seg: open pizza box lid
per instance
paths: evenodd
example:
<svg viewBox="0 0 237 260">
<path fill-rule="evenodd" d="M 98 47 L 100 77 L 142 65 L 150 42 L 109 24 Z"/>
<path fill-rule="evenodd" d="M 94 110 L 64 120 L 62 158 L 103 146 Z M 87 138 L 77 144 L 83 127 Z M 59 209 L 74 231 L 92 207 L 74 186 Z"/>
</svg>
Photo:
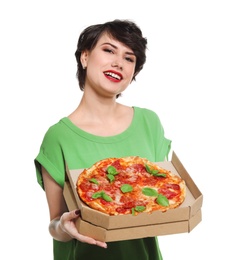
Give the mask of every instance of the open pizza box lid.
<svg viewBox="0 0 237 260">
<path fill-rule="evenodd" d="M 173 152 L 171 161 L 157 162 L 158 165 L 163 168 L 169 170 L 173 173 L 179 175 L 186 183 L 186 196 L 185 200 L 178 208 L 170 209 L 165 212 L 157 211 L 150 213 L 140 213 L 136 216 L 130 215 L 124 215 L 110 216 L 101 212 L 91 208 L 81 201 L 77 193 L 76 186 L 77 178 L 84 169 L 78 169 L 72 170 L 66 169 L 67 177 L 64 188 L 64 196 L 69 210 L 80 209 L 81 211 L 81 218 L 78 219 L 76 224 L 81 234 L 91 236 L 102 241 L 115 241 L 120 240 L 162 235 L 189 232 L 201 221 L 201 209 L 204 197 L 184 167 L 175 153 Z"/>
</svg>

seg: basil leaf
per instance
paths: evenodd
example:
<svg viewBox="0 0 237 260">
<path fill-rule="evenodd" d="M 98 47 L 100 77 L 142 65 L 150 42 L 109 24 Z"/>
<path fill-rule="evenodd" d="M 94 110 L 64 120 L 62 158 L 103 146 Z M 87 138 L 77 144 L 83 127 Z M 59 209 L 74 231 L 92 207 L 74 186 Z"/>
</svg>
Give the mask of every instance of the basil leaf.
<svg viewBox="0 0 237 260">
<path fill-rule="evenodd" d="M 145 165 L 146 171 L 152 175 L 158 177 L 166 177 L 166 174 L 162 173 L 159 173 L 159 170 L 155 169 L 150 169 L 150 168 L 146 163 Z"/>
<path fill-rule="evenodd" d="M 107 173 L 113 175 L 119 174 L 118 173 L 115 167 L 111 165 L 107 168 Z"/>
<path fill-rule="evenodd" d="M 114 200 L 109 196 L 109 195 L 104 192 L 102 192 L 102 197 L 105 201 L 110 202 Z"/>
<path fill-rule="evenodd" d="M 165 206 L 169 206 L 169 201 L 166 196 L 162 195 L 163 194 L 158 194 L 158 196 L 156 200 L 156 201 L 159 205 L 167 207 Z"/>
<path fill-rule="evenodd" d="M 151 171 L 150 167 L 146 164 L 145 165 L 146 171 L 149 173 L 151 173 Z"/>
<path fill-rule="evenodd" d="M 92 178 L 88 181 L 96 184 L 99 184 L 97 180 L 94 178 Z"/>
<path fill-rule="evenodd" d="M 151 169 L 151 174 L 154 175 L 156 175 L 159 171 L 154 169 L 152 171 Z"/>
<path fill-rule="evenodd" d="M 132 210 L 132 214 L 134 217 L 135 213 L 135 208 L 130 209 Z"/>
<path fill-rule="evenodd" d="M 153 176 L 160 177 L 166 177 L 166 174 L 162 173 L 156 173 L 152 175 L 155 175 Z"/>
<path fill-rule="evenodd" d="M 107 178 L 109 179 L 110 183 L 114 181 L 115 179 L 114 175 L 110 174 L 107 174 Z"/>
<path fill-rule="evenodd" d="M 95 199 L 103 197 L 102 196 L 102 192 L 101 191 L 99 192 L 94 192 L 96 193 L 92 194 L 92 198 Z"/>
<path fill-rule="evenodd" d="M 131 185 L 127 184 L 123 184 L 120 189 L 121 189 L 122 192 L 125 193 L 133 191 L 133 187 Z"/>
<path fill-rule="evenodd" d="M 144 211 L 146 208 L 145 206 L 136 206 L 135 209 L 135 211 L 140 212 Z"/>
<path fill-rule="evenodd" d="M 146 163 L 145 165 L 146 171 L 151 174 L 153 175 L 159 172 L 157 169 L 151 169 Z"/>
<path fill-rule="evenodd" d="M 92 196 L 93 199 L 97 199 L 100 198 L 104 199 L 104 200 L 109 202 L 113 200 L 112 198 L 103 191 L 98 191 L 100 192 L 95 192 Z"/>
<path fill-rule="evenodd" d="M 147 187 L 146 187 L 142 189 L 142 193 L 147 196 L 152 196 L 157 197 L 158 196 L 158 192 L 154 189 Z"/>
</svg>

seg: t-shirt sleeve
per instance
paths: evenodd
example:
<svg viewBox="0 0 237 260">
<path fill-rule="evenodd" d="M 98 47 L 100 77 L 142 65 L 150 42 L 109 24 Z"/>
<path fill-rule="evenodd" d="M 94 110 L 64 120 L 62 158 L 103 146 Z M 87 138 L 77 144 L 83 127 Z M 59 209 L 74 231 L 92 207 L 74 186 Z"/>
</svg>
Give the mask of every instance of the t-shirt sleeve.
<svg viewBox="0 0 237 260">
<path fill-rule="evenodd" d="M 38 154 L 34 161 L 35 164 L 37 180 L 41 187 L 44 189 L 44 187 L 41 170 L 41 166 L 43 166 L 55 181 L 62 187 L 63 187 L 65 178 L 65 166 L 63 152 L 61 148 L 61 145 L 58 136 L 59 136 L 57 128 L 57 126 L 53 126 L 49 128 L 49 129 L 46 133 L 42 142 L 39 153 Z"/>
<path fill-rule="evenodd" d="M 151 129 L 152 133 L 153 138 L 154 136 L 155 156 L 155 160 L 157 161 L 161 161 L 168 160 L 168 156 L 171 149 L 171 140 L 167 138 L 166 139 L 165 132 L 163 126 L 159 117 L 154 111 L 148 110 L 147 110 Z"/>
<path fill-rule="evenodd" d="M 165 134 L 164 129 L 161 123 L 159 123 L 158 126 L 159 130 L 158 143 L 159 145 L 156 146 L 156 159 L 157 161 L 168 160 L 168 158 L 171 148 L 171 140 L 165 137 Z"/>
</svg>

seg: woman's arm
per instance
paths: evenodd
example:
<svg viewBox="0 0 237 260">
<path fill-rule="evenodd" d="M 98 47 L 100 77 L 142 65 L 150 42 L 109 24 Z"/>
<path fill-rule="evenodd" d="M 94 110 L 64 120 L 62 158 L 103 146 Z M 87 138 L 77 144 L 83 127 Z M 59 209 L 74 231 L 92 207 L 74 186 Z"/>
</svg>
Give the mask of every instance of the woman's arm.
<svg viewBox="0 0 237 260">
<path fill-rule="evenodd" d="M 47 201 L 48 202 L 50 218 L 49 231 L 52 237 L 56 240 L 66 242 L 71 240 L 76 239 L 82 242 L 97 245 L 105 248 L 107 247 L 106 243 L 99 241 L 93 239 L 89 237 L 81 235 L 77 230 L 75 225 L 75 221 L 79 216 L 79 212 L 80 211 L 76 210 L 69 212 L 63 196 L 63 189 L 55 181 L 45 169 L 46 168 L 42 167 L 42 174 Z"/>
</svg>

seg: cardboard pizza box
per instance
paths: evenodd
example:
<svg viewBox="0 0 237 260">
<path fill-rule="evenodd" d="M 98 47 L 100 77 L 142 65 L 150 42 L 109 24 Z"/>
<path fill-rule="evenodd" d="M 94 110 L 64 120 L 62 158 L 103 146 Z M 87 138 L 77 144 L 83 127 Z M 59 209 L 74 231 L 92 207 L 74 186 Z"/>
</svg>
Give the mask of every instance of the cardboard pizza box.
<svg viewBox="0 0 237 260">
<path fill-rule="evenodd" d="M 158 165 L 163 168 L 169 170 L 173 173 L 179 175 L 186 183 L 186 196 L 185 200 L 178 208 L 170 209 L 165 212 L 155 211 L 149 214 L 144 212 L 134 216 L 132 214 L 124 215 L 110 216 L 101 212 L 88 207 L 85 203 L 80 200 L 76 190 L 76 182 L 79 175 L 84 169 L 71 170 L 67 169 L 67 180 L 64 187 L 64 196 L 69 210 L 80 209 L 81 211 L 81 217 L 76 221 L 76 225 L 80 233 L 84 235 L 90 236 L 98 240 L 106 242 L 139 238 L 189 232 L 200 223 L 202 218 L 201 209 L 203 201 L 203 196 L 199 189 L 190 176 L 177 156 L 175 152 L 173 152 L 171 161 L 157 162 Z"/>
</svg>

